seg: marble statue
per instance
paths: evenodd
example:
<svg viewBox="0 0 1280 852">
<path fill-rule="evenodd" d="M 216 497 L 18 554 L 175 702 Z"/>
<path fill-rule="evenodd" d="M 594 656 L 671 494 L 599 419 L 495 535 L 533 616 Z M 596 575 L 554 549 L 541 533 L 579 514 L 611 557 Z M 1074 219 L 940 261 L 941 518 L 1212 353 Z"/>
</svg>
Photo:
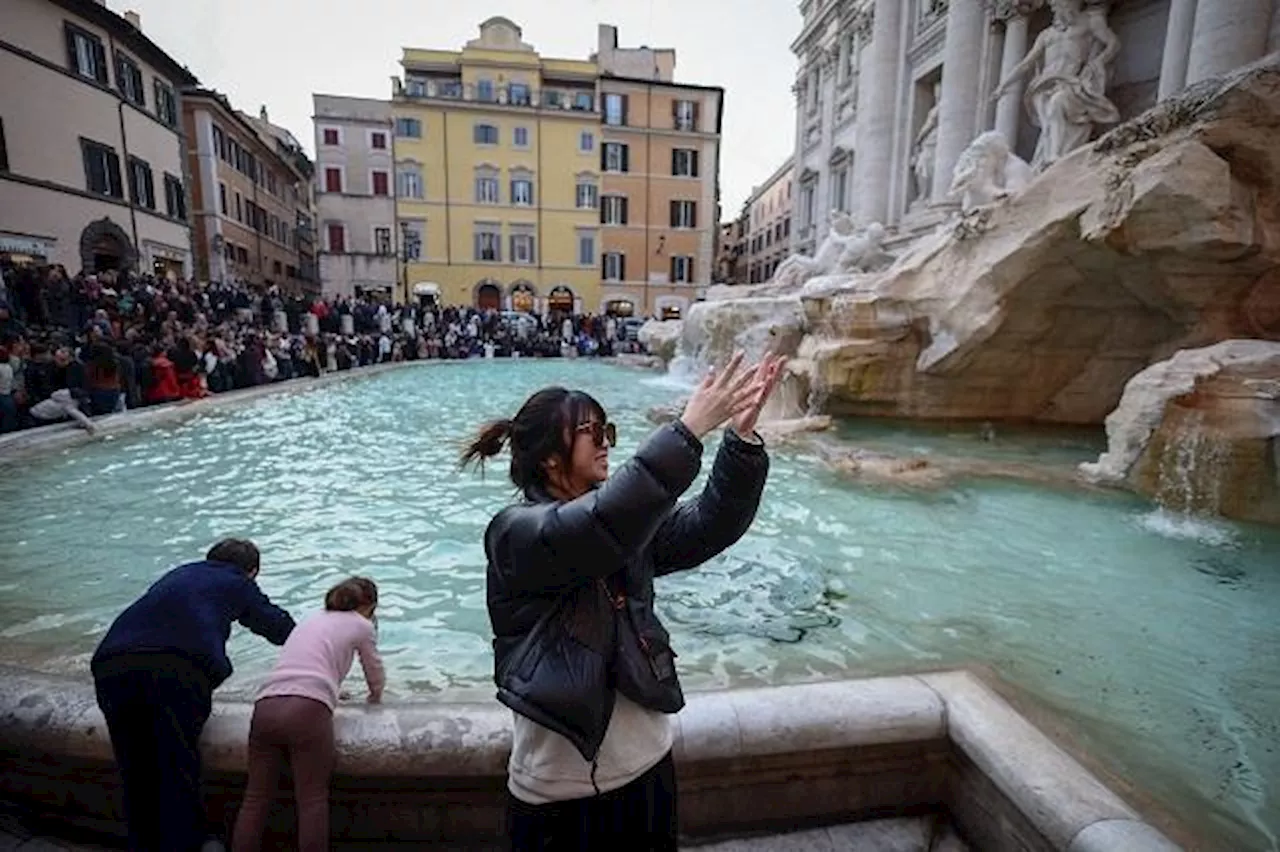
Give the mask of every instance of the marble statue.
<svg viewBox="0 0 1280 852">
<path fill-rule="evenodd" d="M 873 222 L 848 237 L 844 242 L 842 251 L 837 264 L 837 272 L 867 272 L 883 268 L 891 263 L 894 258 L 884 249 L 885 227 L 879 222 Z"/>
<path fill-rule="evenodd" d="M 933 91 L 933 104 L 926 116 L 922 125 L 913 142 L 913 152 L 911 161 L 916 187 L 915 202 L 924 202 L 929 200 L 932 190 L 932 184 L 935 168 L 938 134 L 938 119 L 940 99 L 940 84 L 935 83 Z"/>
<path fill-rule="evenodd" d="M 1023 190 L 1035 174 L 1028 164 L 1010 150 L 1007 140 L 999 131 L 988 131 L 980 135 L 966 148 L 957 161 L 948 195 L 949 199 L 960 198 L 962 210 L 966 212 L 996 201 Z"/>
<path fill-rule="evenodd" d="M 852 272 L 860 272 L 882 267 L 893 259 L 883 248 L 885 229 L 880 223 L 874 222 L 861 229 L 857 229 L 849 214 L 833 210 L 827 235 L 812 257 L 794 253 L 780 264 L 772 280 L 776 283 L 791 286 L 797 286 L 817 276 Z"/>
<path fill-rule="evenodd" d="M 998 100 L 1020 80 L 1033 75 L 1024 95 L 1033 121 L 1041 130 L 1032 164 L 1036 171 L 1042 170 L 1087 142 L 1095 126 L 1120 121 L 1119 111 L 1105 95 L 1109 65 L 1120 50 L 1120 42 L 1108 26 L 1105 7 L 1095 5 L 1085 12 L 1081 0 L 1050 0 L 1054 22 L 1040 34 L 1028 54 L 997 87 L 994 96 Z"/>
</svg>

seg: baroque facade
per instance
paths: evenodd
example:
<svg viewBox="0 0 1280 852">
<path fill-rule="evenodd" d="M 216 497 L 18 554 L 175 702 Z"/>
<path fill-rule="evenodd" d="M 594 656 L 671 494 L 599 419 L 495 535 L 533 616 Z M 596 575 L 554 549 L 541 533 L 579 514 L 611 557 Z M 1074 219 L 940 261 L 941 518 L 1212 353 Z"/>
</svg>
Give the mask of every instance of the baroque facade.
<svg viewBox="0 0 1280 852">
<path fill-rule="evenodd" d="M 792 48 L 801 62 L 796 82 L 795 222 L 792 231 L 792 250 L 810 254 L 826 234 L 831 211 L 845 211 L 861 222 L 881 222 L 898 234 L 914 234 L 931 227 L 956 206 L 949 194 L 954 167 L 973 138 L 988 130 L 1000 131 L 1018 156 L 1038 167 L 1194 83 L 1250 63 L 1280 47 L 1280 0 L 805 0 L 799 5 L 805 23 Z M 1045 62 L 1074 66 L 1065 74 L 1045 73 Z M 1055 94 L 1072 99 L 1068 118 Z M 1051 89 L 1065 75 L 1069 85 Z"/>
</svg>

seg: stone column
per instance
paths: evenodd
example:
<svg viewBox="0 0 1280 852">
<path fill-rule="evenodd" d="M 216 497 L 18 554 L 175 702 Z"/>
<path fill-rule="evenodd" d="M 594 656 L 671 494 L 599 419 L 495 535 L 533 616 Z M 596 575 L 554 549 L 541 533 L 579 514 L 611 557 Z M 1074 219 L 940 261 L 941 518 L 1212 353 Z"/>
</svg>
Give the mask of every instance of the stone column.
<svg viewBox="0 0 1280 852">
<path fill-rule="evenodd" d="M 1026 54 L 1028 38 L 1028 9 L 1015 6 L 1006 22 L 1000 72 L 1000 82 L 1004 81 Z M 995 128 L 1007 139 L 1011 148 L 1015 147 L 1022 108 L 1024 81 L 1019 81 L 997 101 Z"/>
<path fill-rule="evenodd" d="M 900 69 L 899 43 L 904 4 L 899 0 L 876 0 L 871 41 L 864 52 L 861 78 L 859 82 L 860 93 L 865 94 L 865 110 L 861 97 L 857 128 L 856 185 L 859 194 L 858 216 L 863 222 L 882 221 L 887 219 L 896 117 L 897 79 Z"/>
<path fill-rule="evenodd" d="M 1158 91 L 1158 100 L 1164 100 L 1182 90 L 1186 84 L 1189 57 L 1197 4 L 1197 0 L 1171 0 Z"/>
<path fill-rule="evenodd" d="M 1264 55 L 1271 22 L 1272 0 L 1202 0 L 1196 7 L 1186 82 L 1188 86 L 1253 62 Z"/>
<path fill-rule="evenodd" d="M 946 24 L 943 71 L 938 119 L 938 133 L 931 196 L 934 202 L 943 201 L 951 184 L 953 170 L 961 154 L 976 135 L 982 49 L 985 31 L 986 13 L 980 0 L 951 0 Z"/>
</svg>

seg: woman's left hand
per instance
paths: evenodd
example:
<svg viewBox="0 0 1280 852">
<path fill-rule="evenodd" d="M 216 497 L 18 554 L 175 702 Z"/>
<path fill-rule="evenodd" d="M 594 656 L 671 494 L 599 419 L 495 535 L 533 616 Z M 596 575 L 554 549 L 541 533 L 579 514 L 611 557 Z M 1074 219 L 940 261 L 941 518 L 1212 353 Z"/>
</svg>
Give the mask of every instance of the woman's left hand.
<svg viewBox="0 0 1280 852">
<path fill-rule="evenodd" d="M 753 403 L 744 411 L 733 419 L 730 425 L 739 436 L 748 438 L 754 433 L 761 410 L 780 380 L 787 361 L 786 355 L 769 355 L 755 367 L 751 386 L 756 393 Z"/>
</svg>

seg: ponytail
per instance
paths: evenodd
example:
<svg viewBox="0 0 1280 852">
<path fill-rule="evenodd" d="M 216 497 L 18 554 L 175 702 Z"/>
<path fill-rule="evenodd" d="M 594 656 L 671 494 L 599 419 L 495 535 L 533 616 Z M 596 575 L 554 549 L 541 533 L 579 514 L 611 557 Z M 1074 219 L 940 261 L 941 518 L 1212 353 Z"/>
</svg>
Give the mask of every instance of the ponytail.
<svg viewBox="0 0 1280 852">
<path fill-rule="evenodd" d="M 465 447 L 459 461 L 459 466 L 464 468 L 473 463 L 477 463 L 482 468 L 484 460 L 498 455 L 511 435 L 514 426 L 513 421 L 506 419 L 500 419 L 485 424 L 471 443 Z"/>
<path fill-rule="evenodd" d="M 352 577 L 340 583 L 329 590 L 325 597 L 325 609 L 329 611 L 353 611 L 364 605 L 376 605 L 378 598 L 377 586 L 372 580 L 362 577 Z"/>
</svg>

